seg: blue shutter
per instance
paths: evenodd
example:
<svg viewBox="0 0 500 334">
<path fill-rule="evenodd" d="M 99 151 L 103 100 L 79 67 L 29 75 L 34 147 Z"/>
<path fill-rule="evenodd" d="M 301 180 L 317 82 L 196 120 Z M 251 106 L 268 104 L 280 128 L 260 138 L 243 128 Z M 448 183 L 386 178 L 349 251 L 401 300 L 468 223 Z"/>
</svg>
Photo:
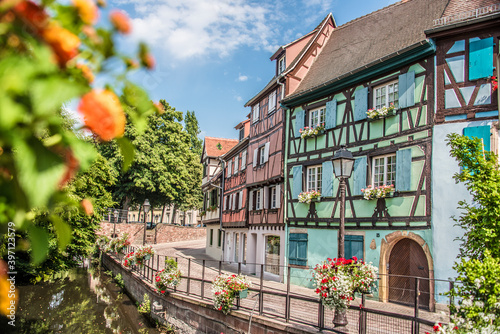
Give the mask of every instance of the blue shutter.
<svg viewBox="0 0 500 334">
<path fill-rule="evenodd" d="M 481 40 L 470 42 L 469 49 L 469 80 L 476 80 L 481 78 L 485 78 L 489 77 L 493 75 L 493 37 L 489 37 Z"/>
<path fill-rule="evenodd" d="M 407 106 L 407 82 L 406 77 L 407 77 L 406 73 L 399 75 L 398 85 L 399 103 L 399 108 L 406 108 Z"/>
<path fill-rule="evenodd" d="M 399 99 L 399 107 L 404 108 L 414 106 L 415 102 L 414 103 L 415 85 L 415 71 L 410 71 L 410 72 L 399 75 L 398 87 Z"/>
<path fill-rule="evenodd" d="M 333 165 L 331 160 L 327 161 L 322 163 L 322 189 L 321 196 L 324 197 L 333 197 Z"/>
<path fill-rule="evenodd" d="M 306 111 L 302 110 L 296 113 L 295 126 L 295 137 L 297 138 L 301 136 L 300 131 L 304 126 L 305 124 L 304 119 L 305 121 L 305 112 Z"/>
<path fill-rule="evenodd" d="M 409 191 L 411 184 L 411 172 L 412 158 L 411 149 L 404 149 L 396 152 L 396 185 L 395 189 L 398 191 Z"/>
<path fill-rule="evenodd" d="M 308 237 L 307 233 L 290 233 L 289 236 L 289 264 L 294 265 L 307 266 L 307 249 Z"/>
<path fill-rule="evenodd" d="M 292 199 L 297 199 L 299 195 L 302 191 L 302 166 L 293 166 L 292 171 L 293 176 L 292 191 Z"/>
<path fill-rule="evenodd" d="M 482 140 L 484 145 L 484 150 L 486 151 L 490 151 L 490 127 L 491 126 L 487 125 L 486 126 L 468 127 L 464 128 L 463 131 L 464 136 L 466 136 L 472 139 L 473 138 L 478 138 Z"/>
<path fill-rule="evenodd" d="M 352 194 L 355 195 L 361 195 L 362 193 L 361 189 L 367 188 L 366 187 L 366 176 L 367 162 L 367 158 L 368 157 L 364 156 L 363 157 L 357 158 L 354 163 L 353 180 L 353 185 Z"/>
<path fill-rule="evenodd" d="M 326 103 L 325 118 L 325 129 L 331 129 L 335 127 L 336 127 L 337 106 L 337 100 L 335 99 Z"/>
<path fill-rule="evenodd" d="M 368 109 L 368 87 L 355 91 L 355 95 L 354 118 L 354 121 L 357 121 L 362 120 L 367 118 L 367 114 L 366 113 Z"/>
<path fill-rule="evenodd" d="M 345 241 L 344 248 L 345 258 L 348 259 L 352 258 L 352 257 L 356 256 L 358 260 L 360 260 L 364 258 L 363 251 L 364 238 L 363 236 L 355 235 L 345 235 Z"/>
</svg>

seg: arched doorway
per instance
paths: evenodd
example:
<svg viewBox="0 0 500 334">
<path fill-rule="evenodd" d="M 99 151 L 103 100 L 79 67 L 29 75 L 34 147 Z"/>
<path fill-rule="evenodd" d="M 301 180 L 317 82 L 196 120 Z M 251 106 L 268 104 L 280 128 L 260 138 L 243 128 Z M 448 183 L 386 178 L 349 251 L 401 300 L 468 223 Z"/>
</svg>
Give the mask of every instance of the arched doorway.
<svg viewBox="0 0 500 334">
<path fill-rule="evenodd" d="M 415 293 L 416 281 L 415 277 L 426 278 L 419 281 L 419 307 L 428 309 L 430 297 L 429 274 L 429 266 L 426 255 L 420 245 L 412 239 L 407 238 L 403 238 L 395 244 L 390 253 L 388 269 L 389 277 L 389 301 L 392 302 L 410 305 L 414 305 L 415 301 Z"/>
</svg>

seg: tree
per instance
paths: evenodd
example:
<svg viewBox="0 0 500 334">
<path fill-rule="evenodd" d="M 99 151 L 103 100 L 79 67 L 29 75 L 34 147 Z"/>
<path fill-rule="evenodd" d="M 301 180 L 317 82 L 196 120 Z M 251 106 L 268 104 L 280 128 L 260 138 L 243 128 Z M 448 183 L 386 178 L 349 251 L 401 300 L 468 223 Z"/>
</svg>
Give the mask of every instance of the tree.
<svg viewBox="0 0 500 334">
<path fill-rule="evenodd" d="M 198 121 L 195 115 L 195 111 L 191 112 L 189 110 L 186 112 L 185 123 L 185 128 L 190 137 L 191 144 L 190 148 L 192 152 L 201 157 L 203 145 L 203 141 L 197 137 L 201 132 L 199 126 Z"/>
</svg>

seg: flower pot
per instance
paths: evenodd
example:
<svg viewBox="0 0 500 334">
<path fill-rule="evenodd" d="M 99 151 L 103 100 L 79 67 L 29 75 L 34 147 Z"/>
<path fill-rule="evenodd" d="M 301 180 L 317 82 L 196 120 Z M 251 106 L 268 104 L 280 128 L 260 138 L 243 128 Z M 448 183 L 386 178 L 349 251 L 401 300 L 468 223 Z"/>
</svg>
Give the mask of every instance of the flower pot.
<svg viewBox="0 0 500 334">
<path fill-rule="evenodd" d="M 239 297 L 240 299 L 247 298 L 248 294 L 248 289 L 244 289 L 244 290 L 239 291 Z"/>
<path fill-rule="evenodd" d="M 148 254 L 144 256 L 144 261 L 150 260 L 151 256 L 151 255 Z"/>
<path fill-rule="evenodd" d="M 333 321 L 334 327 L 343 327 L 348 325 L 346 309 L 335 309 L 335 311 Z"/>
</svg>

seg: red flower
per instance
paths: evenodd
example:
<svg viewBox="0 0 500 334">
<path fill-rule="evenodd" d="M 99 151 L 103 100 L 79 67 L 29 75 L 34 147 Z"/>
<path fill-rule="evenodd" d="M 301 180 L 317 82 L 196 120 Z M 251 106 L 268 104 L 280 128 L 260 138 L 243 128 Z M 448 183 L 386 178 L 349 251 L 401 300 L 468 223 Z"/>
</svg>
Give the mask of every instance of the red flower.
<svg viewBox="0 0 500 334">
<path fill-rule="evenodd" d="M 165 292 L 165 290 L 162 290 L 161 293 L 164 294 Z"/>
<path fill-rule="evenodd" d="M 34 29 L 36 33 L 40 33 L 41 31 L 48 23 L 49 18 L 47 14 L 43 9 L 43 8 L 31 1 L 23 1 L 13 7 L 14 12 L 26 23 Z"/>
</svg>

